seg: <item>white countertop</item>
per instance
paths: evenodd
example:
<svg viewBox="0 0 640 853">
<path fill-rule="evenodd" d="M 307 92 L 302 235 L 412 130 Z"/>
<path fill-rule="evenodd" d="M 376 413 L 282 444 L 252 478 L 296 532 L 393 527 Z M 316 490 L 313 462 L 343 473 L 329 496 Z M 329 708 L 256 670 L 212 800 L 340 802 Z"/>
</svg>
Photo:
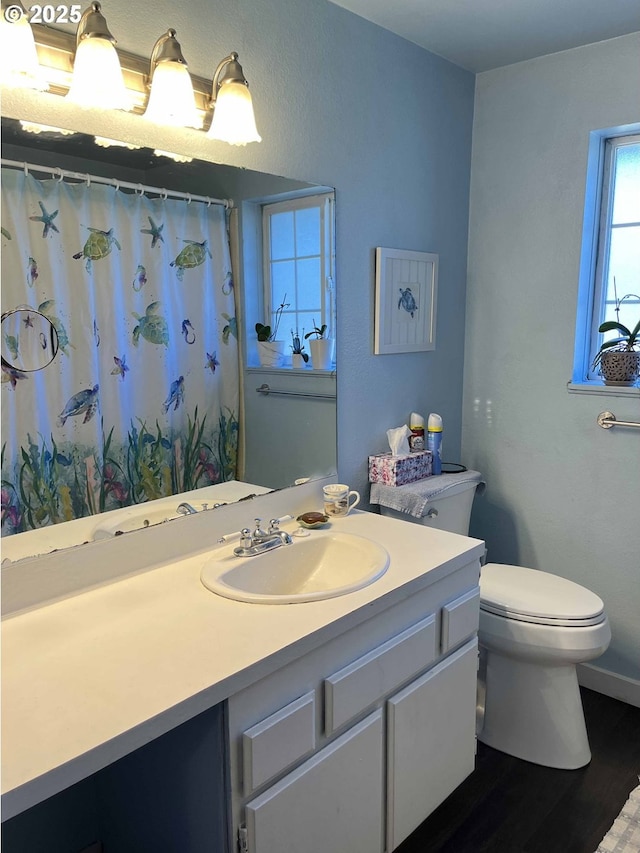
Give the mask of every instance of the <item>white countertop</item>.
<svg viewBox="0 0 640 853">
<path fill-rule="evenodd" d="M 247 604 L 222 598 L 205 589 L 199 576 L 210 549 L 133 574 L 6 618 L 2 622 L 3 737 L 2 760 L 3 820 L 23 810 L 87 776 L 224 699 L 272 671 L 411 594 L 415 590 L 479 558 L 484 549 L 482 542 L 368 513 L 354 512 L 346 519 L 334 521 L 332 528 L 367 536 L 385 545 L 391 557 L 389 571 L 372 585 L 347 595 L 322 601 L 280 606 Z"/>
</svg>

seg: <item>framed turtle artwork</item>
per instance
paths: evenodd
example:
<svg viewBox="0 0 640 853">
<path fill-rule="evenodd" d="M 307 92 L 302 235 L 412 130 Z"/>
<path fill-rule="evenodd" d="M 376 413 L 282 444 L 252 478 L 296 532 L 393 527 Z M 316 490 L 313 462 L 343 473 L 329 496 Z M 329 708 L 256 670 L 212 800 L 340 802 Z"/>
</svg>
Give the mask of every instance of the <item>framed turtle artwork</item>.
<svg viewBox="0 0 640 853">
<path fill-rule="evenodd" d="M 375 310 L 374 354 L 388 354 L 435 350 L 437 281 L 438 273 L 438 254 L 376 247 Z"/>
</svg>

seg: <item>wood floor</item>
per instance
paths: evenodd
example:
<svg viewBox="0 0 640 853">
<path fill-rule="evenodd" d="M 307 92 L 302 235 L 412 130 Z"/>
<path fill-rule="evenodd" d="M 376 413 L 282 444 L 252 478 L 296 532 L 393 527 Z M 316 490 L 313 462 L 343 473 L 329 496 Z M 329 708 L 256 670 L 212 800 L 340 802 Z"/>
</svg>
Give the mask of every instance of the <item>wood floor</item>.
<svg viewBox="0 0 640 853">
<path fill-rule="evenodd" d="M 593 760 L 587 767 L 573 771 L 548 769 L 508 756 L 479 743 L 476 770 L 398 849 L 397 853 L 574 853 L 593 853 L 619 813 L 631 790 L 639 784 L 640 764 L 640 709 L 583 688 L 582 695 Z"/>
</svg>

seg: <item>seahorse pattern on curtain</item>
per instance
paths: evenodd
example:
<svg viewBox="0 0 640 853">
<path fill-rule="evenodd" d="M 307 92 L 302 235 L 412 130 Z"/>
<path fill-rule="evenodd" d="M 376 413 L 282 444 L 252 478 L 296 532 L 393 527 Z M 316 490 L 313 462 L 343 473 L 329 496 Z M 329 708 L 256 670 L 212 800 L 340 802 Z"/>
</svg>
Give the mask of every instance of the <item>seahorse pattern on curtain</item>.
<svg viewBox="0 0 640 853">
<path fill-rule="evenodd" d="M 168 199 L 153 199 L 100 184 L 41 181 L 16 170 L 2 169 L 2 311 L 24 306 L 47 315 L 57 330 L 60 348 L 55 360 L 42 371 L 24 373 L 2 366 L 2 535 L 6 535 L 228 480 L 235 477 L 238 437 L 239 371 L 234 298 L 225 210 L 222 206 Z M 18 340 L 4 341 L 6 347 L 19 346 Z"/>
</svg>

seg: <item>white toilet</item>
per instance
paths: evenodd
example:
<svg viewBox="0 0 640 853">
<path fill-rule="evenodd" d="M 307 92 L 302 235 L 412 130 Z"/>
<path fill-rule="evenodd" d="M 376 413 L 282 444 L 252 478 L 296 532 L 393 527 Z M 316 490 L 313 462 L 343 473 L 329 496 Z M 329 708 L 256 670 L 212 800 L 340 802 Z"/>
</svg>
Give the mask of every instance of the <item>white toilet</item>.
<svg viewBox="0 0 640 853">
<path fill-rule="evenodd" d="M 577 770 L 591 759 L 575 665 L 595 659 L 605 651 L 612 637 L 602 600 L 589 590 L 562 577 L 523 567 L 490 563 L 482 566 L 480 582 L 481 593 L 479 635 L 481 654 L 481 680 L 484 691 L 484 721 L 477 737 L 486 744 L 519 758 L 549 767 Z M 461 478 L 428 500 L 426 515 L 419 519 L 387 507 L 378 496 L 382 514 L 467 535 L 473 498 L 481 478 Z M 422 488 L 427 481 L 411 485 Z"/>
</svg>

